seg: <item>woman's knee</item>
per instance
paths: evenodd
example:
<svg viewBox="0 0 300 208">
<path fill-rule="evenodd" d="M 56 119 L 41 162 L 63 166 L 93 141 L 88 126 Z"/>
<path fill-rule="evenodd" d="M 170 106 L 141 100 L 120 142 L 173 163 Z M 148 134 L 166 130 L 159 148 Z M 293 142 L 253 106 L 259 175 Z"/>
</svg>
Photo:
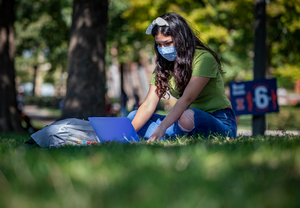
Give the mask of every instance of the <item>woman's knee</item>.
<svg viewBox="0 0 300 208">
<path fill-rule="evenodd" d="M 128 115 L 127 118 L 128 118 L 132 121 L 134 118 L 137 112 L 137 110 L 133 110 L 135 111 L 131 111 Z"/>
<path fill-rule="evenodd" d="M 183 113 L 178 120 L 179 127 L 184 131 L 191 131 L 193 130 L 195 126 L 194 119 L 194 111 L 190 109 L 187 110 L 183 112 Z"/>
</svg>

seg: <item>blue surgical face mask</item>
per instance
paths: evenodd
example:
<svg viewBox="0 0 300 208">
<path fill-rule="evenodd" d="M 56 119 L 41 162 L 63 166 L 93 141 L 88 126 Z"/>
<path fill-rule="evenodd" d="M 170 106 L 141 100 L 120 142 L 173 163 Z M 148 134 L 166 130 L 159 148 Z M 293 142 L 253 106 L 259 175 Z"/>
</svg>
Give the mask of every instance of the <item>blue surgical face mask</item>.
<svg viewBox="0 0 300 208">
<path fill-rule="evenodd" d="M 175 60 L 177 56 L 177 52 L 175 46 L 163 47 L 159 47 L 157 46 L 158 51 L 163 57 L 164 58 L 168 60 L 169 61 L 173 61 Z"/>
</svg>

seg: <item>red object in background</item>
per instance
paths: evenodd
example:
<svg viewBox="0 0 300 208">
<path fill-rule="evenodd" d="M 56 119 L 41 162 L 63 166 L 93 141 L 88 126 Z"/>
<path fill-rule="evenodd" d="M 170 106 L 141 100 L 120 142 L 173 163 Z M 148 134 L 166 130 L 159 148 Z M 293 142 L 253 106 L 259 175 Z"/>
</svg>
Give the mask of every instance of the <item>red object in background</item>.
<svg viewBox="0 0 300 208">
<path fill-rule="evenodd" d="M 299 93 L 300 95 L 300 79 L 298 79 L 295 84 L 295 89 L 294 89 L 296 93 Z"/>
<path fill-rule="evenodd" d="M 271 97 L 273 105 L 273 108 L 274 110 L 277 109 L 277 101 L 276 103 L 277 99 L 277 95 L 273 89 L 271 91 Z"/>
<path fill-rule="evenodd" d="M 251 112 L 252 112 L 253 104 L 253 100 L 252 102 L 253 98 L 250 91 L 248 91 L 246 97 L 248 104 L 248 111 Z"/>
</svg>

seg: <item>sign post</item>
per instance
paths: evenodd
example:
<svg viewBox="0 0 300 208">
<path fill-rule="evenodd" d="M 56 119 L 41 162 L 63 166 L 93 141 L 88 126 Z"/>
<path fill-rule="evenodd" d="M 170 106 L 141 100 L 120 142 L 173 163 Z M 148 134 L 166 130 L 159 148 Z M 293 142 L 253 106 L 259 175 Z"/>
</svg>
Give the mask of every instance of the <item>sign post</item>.
<svg viewBox="0 0 300 208">
<path fill-rule="evenodd" d="M 262 79 L 265 78 L 266 64 L 266 4 L 265 0 L 255 0 L 255 9 L 254 42 L 254 80 L 258 79 Z M 266 128 L 266 122 L 265 115 L 263 114 L 261 115 L 253 115 L 252 122 L 252 128 L 253 136 L 260 135 L 264 135 L 264 132 Z M 258 93 L 264 92 L 264 88 L 258 88 Z"/>
</svg>

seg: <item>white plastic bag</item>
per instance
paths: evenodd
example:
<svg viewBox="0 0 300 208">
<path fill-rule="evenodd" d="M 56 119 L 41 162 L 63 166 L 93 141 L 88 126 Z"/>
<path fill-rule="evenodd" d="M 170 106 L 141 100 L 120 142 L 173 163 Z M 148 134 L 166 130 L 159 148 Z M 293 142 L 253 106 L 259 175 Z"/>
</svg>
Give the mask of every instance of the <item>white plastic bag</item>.
<svg viewBox="0 0 300 208">
<path fill-rule="evenodd" d="M 35 133 L 30 136 L 40 147 L 44 148 L 59 147 L 67 145 L 84 145 L 100 143 L 100 141 L 95 132 L 89 121 L 73 118 L 69 118 L 55 122 L 47 126 Z"/>
</svg>

